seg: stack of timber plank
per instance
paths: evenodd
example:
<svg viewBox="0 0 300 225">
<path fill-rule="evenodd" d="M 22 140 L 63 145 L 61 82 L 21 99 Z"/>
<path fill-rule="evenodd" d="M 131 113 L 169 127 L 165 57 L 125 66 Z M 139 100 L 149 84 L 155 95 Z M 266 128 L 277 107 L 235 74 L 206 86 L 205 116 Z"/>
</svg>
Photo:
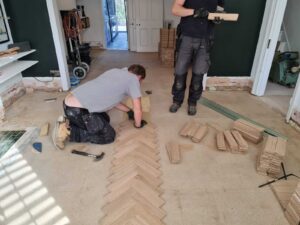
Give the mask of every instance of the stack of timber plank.
<svg viewBox="0 0 300 225">
<path fill-rule="evenodd" d="M 159 50 L 159 54 L 162 64 L 169 67 L 173 67 L 174 65 L 175 50 L 176 40 L 176 29 L 165 29 L 165 28 L 160 30 L 160 39 Z"/>
<path fill-rule="evenodd" d="M 110 176 L 109 177 L 108 194 L 105 196 L 106 204 L 103 208 L 104 216 L 99 224 L 104 225 L 127 225 L 131 224 L 138 225 L 164 225 L 163 219 L 167 214 L 162 208 L 165 202 L 161 196 L 163 192 L 160 186 L 162 183 L 160 167 L 160 158 L 155 127 L 153 124 L 149 124 L 143 128 L 138 130 L 134 128 L 132 122 L 127 121 L 120 124 L 117 141 L 115 145 L 115 152 L 113 158 Z"/>
<path fill-rule="evenodd" d="M 186 123 L 180 131 L 180 133 L 179 131 L 180 136 L 189 138 L 195 143 L 200 143 L 204 138 L 208 132 L 208 127 L 205 125 L 201 125 L 201 124 L 194 121 L 189 121 L 191 122 Z"/>
<path fill-rule="evenodd" d="M 219 151 L 230 151 L 233 153 L 245 153 L 248 149 L 248 143 L 247 143 L 239 132 L 235 130 L 227 130 L 223 132 L 219 132 L 216 136 L 217 147 Z"/>
<path fill-rule="evenodd" d="M 233 122 L 233 129 L 239 131 L 244 138 L 256 144 L 260 142 L 263 138 L 263 136 L 264 128 L 261 127 L 251 123 L 247 121 L 242 119 L 239 119 Z"/>
<path fill-rule="evenodd" d="M 300 223 L 300 182 L 299 182 L 296 189 L 292 195 L 292 196 L 286 208 L 285 215 L 287 219 L 291 225 L 299 225 Z"/>
<path fill-rule="evenodd" d="M 166 144 L 166 148 L 170 163 L 173 164 L 179 164 L 182 160 L 182 153 L 189 150 L 193 149 L 193 145 L 185 144 L 180 144 L 176 141 L 171 141 Z"/>
<path fill-rule="evenodd" d="M 275 137 L 268 135 L 266 135 L 264 145 L 259 155 L 258 154 L 257 165 L 257 170 L 260 174 L 269 176 L 274 177 L 278 177 L 281 171 L 281 164 L 284 158 L 286 151 L 286 145 L 287 141 L 284 139 L 280 137 Z"/>
</svg>

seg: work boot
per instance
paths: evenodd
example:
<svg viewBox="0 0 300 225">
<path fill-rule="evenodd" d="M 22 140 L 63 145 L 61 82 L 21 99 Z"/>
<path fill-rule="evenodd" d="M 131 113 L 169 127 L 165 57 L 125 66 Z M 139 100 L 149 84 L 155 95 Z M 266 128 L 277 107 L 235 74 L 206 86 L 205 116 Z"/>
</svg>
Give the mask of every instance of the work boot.
<svg viewBox="0 0 300 225">
<path fill-rule="evenodd" d="M 196 114 L 197 112 L 197 110 L 196 105 L 189 105 L 188 108 L 188 115 L 192 116 Z"/>
<path fill-rule="evenodd" d="M 60 149 L 64 149 L 65 145 L 65 141 L 69 138 L 70 134 L 69 123 L 68 125 L 68 120 L 61 116 L 61 118 L 60 116 L 56 122 L 56 126 L 55 124 L 53 139 L 54 145 Z"/>
<path fill-rule="evenodd" d="M 178 103 L 174 103 L 170 106 L 169 111 L 172 113 L 176 113 L 181 106 L 181 105 L 178 104 Z"/>
</svg>

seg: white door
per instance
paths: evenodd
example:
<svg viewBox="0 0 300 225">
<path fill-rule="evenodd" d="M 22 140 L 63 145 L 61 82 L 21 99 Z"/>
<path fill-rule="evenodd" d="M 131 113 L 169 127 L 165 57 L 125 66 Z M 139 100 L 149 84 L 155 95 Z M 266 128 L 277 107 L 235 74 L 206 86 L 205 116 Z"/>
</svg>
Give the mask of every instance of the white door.
<svg viewBox="0 0 300 225">
<path fill-rule="evenodd" d="M 127 0 L 127 25 L 128 29 L 129 49 L 131 51 L 136 51 L 137 49 L 136 32 L 136 12 L 135 8 L 136 2 L 137 1 L 139 0 Z"/>
<path fill-rule="evenodd" d="M 251 75 L 254 81 L 253 85 L 252 94 L 259 96 L 263 96 L 266 88 L 269 75 L 277 44 L 280 31 L 284 16 L 285 10 L 287 4 L 287 0 L 267 0 L 265 13 L 261 30 L 258 44 L 254 62 L 252 70 Z"/>
<path fill-rule="evenodd" d="M 160 30 L 163 26 L 163 0 L 128 0 L 129 33 L 130 45 L 130 50 L 140 52 L 158 52 L 158 47 L 160 36 Z"/>
</svg>

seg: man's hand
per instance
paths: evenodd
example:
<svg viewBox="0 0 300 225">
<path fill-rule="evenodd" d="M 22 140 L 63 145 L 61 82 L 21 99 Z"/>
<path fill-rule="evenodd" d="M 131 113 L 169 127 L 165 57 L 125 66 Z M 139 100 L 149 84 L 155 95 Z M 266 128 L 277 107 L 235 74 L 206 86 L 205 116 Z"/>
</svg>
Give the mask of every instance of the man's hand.
<svg viewBox="0 0 300 225">
<path fill-rule="evenodd" d="M 203 8 L 198 8 L 200 9 L 194 10 L 194 12 L 193 17 L 196 18 L 207 18 L 209 13 L 207 10 Z"/>
<path fill-rule="evenodd" d="M 221 23 L 223 20 L 219 17 L 215 17 L 213 21 L 213 23 L 217 24 L 221 24 Z"/>
<path fill-rule="evenodd" d="M 138 129 L 141 128 L 142 128 L 147 125 L 147 122 L 145 120 L 141 120 L 141 125 L 140 126 L 136 126 L 135 122 L 134 125 L 134 127 Z"/>
<path fill-rule="evenodd" d="M 130 120 L 134 120 L 134 113 L 132 109 L 130 109 L 127 113 L 129 121 Z"/>
</svg>

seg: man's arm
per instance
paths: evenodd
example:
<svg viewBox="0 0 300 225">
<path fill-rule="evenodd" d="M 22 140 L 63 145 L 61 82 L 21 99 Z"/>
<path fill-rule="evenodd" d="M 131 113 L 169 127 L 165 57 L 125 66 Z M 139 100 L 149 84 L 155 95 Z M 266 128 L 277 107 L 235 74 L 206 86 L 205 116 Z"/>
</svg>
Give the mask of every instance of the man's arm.
<svg viewBox="0 0 300 225">
<path fill-rule="evenodd" d="M 126 112 L 130 111 L 130 108 L 123 104 L 124 103 L 120 103 L 116 106 L 115 107 L 115 108 L 123 112 Z"/>
<path fill-rule="evenodd" d="M 183 17 L 192 16 L 194 13 L 194 9 L 188 9 L 183 6 L 185 2 L 185 0 L 175 0 L 173 4 L 172 11 L 173 15 Z"/>
<path fill-rule="evenodd" d="M 134 119 L 134 123 L 136 127 L 140 127 L 141 125 L 142 117 L 142 113 L 141 98 L 136 98 L 138 99 L 133 99 L 133 103 Z"/>
</svg>

